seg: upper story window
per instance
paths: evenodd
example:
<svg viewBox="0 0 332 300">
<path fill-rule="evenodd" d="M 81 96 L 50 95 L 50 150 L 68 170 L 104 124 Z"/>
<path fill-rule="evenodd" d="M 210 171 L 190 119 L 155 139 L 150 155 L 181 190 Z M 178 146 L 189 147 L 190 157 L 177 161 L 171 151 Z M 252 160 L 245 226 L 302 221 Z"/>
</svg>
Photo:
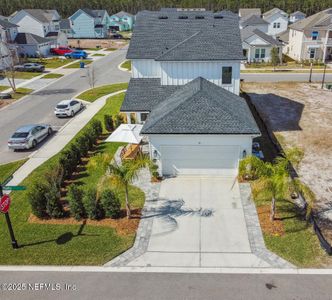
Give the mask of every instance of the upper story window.
<svg viewBox="0 0 332 300">
<path fill-rule="evenodd" d="M 273 24 L 273 28 L 280 28 L 280 22 L 274 22 Z"/>
<path fill-rule="evenodd" d="M 222 67 L 222 84 L 231 84 L 232 82 L 232 67 Z"/>
<path fill-rule="evenodd" d="M 311 35 L 312 39 L 313 40 L 317 40 L 319 35 L 318 31 L 313 31 Z"/>
</svg>

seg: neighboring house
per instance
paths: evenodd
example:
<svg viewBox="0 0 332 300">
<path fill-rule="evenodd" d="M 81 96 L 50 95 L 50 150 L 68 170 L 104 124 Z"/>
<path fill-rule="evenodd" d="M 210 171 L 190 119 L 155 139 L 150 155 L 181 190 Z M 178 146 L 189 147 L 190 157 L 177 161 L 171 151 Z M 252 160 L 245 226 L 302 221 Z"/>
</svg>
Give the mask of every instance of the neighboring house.
<svg viewBox="0 0 332 300">
<path fill-rule="evenodd" d="M 75 38 L 104 38 L 108 37 L 109 33 L 109 16 L 106 10 L 80 9 L 74 13 L 69 19 L 71 22 L 72 34 L 68 37 Z"/>
<path fill-rule="evenodd" d="M 240 9 L 239 10 L 239 16 L 242 20 L 242 18 L 247 18 L 254 15 L 260 17 L 261 17 L 262 13 L 261 14 L 261 9 L 259 8 L 242 8 Z"/>
<path fill-rule="evenodd" d="M 65 36 L 71 36 L 72 34 L 72 28 L 71 21 L 68 19 L 61 19 L 59 23 L 60 29 L 60 31 L 64 33 L 65 34 L 67 35 Z"/>
<path fill-rule="evenodd" d="M 290 25 L 288 51 L 288 55 L 297 61 L 309 59 L 313 60 L 332 61 L 332 8 L 329 8 Z"/>
<path fill-rule="evenodd" d="M 253 27 L 265 33 L 269 33 L 268 32 L 269 23 L 260 17 L 256 15 L 252 15 L 248 17 L 240 20 L 240 29 L 242 29 L 248 27 Z"/>
<path fill-rule="evenodd" d="M 306 18 L 306 14 L 304 14 L 304 13 L 300 11 L 297 11 L 295 12 L 291 14 L 290 13 L 289 21 L 290 23 L 294 23 L 298 21 Z"/>
<path fill-rule="evenodd" d="M 56 42 L 55 38 L 54 40 L 47 38 L 42 37 L 34 34 L 28 33 L 18 33 L 14 41 L 17 45 L 18 47 L 18 51 L 19 55 L 24 56 L 32 57 L 39 56 L 45 56 L 49 55 L 50 51 L 50 48 L 55 46 Z"/>
<path fill-rule="evenodd" d="M 53 42 L 56 38 L 56 45 L 60 46 L 64 46 L 68 44 L 67 38 L 65 34 L 60 31 L 60 27 L 59 23 L 61 19 L 59 13 L 55 10 L 31 9 L 22 9 L 11 16 L 10 21 L 18 26 L 18 32 L 23 33 L 28 33 L 45 38 L 49 38 Z"/>
<path fill-rule="evenodd" d="M 15 24 L 10 22 L 4 17 L 0 16 L 0 41 L 7 43 L 12 43 L 14 40 L 18 32 L 18 25 Z"/>
<path fill-rule="evenodd" d="M 132 63 L 132 76 L 120 111 L 126 113 L 129 124 L 131 112 L 135 114 L 137 123 L 144 123 L 141 133 L 148 138 L 150 156 L 159 168 L 159 174 L 165 176 L 183 174 L 211 174 L 236 176 L 240 159 L 252 153 L 252 141 L 260 132 L 245 100 L 239 96 L 240 64 L 243 57 L 238 17 L 230 12 L 166 12 L 168 11 L 156 12 L 143 11 L 138 13 L 130 45 L 127 54 Z"/>
<path fill-rule="evenodd" d="M 122 11 L 118 13 L 111 16 L 110 17 L 110 23 L 109 25 L 111 29 L 114 29 L 120 31 L 132 30 L 134 23 L 134 17 L 132 14 Z"/>
<path fill-rule="evenodd" d="M 286 31 L 277 36 L 277 38 L 283 45 L 282 49 L 282 53 L 288 55 L 289 49 L 289 31 L 291 30 L 287 29 Z"/>
<path fill-rule="evenodd" d="M 246 58 L 248 63 L 255 62 L 271 62 L 271 51 L 274 47 L 278 49 L 279 56 L 280 62 L 282 58 L 282 43 L 278 40 L 277 40 L 256 28 L 250 26 L 241 30 L 242 45 L 244 54 Z"/>
<path fill-rule="evenodd" d="M 288 14 L 280 9 L 278 8 L 273 8 L 263 14 L 263 19 L 269 23 L 268 31 L 267 33 L 272 36 L 276 37 L 279 34 L 287 30 L 288 26 Z"/>
</svg>

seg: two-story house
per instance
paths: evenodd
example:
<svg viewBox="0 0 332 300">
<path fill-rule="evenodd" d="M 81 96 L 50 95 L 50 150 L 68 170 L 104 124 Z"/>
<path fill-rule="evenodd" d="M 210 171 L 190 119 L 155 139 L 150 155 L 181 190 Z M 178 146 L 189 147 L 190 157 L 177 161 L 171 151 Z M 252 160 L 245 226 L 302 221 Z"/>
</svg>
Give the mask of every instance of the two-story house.
<svg viewBox="0 0 332 300">
<path fill-rule="evenodd" d="M 6 17 L 0 16 L 0 70 L 7 68 L 11 65 L 12 65 L 13 59 L 17 59 L 17 51 L 15 43 L 14 45 L 13 43 L 17 34 L 17 25 L 12 23 L 8 21 Z"/>
<path fill-rule="evenodd" d="M 309 59 L 313 60 L 332 61 L 332 8 L 329 8 L 290 25 L 289 37 L 287 53 L 290 57 L 298 61 Z"/>
<path fill-rule="evenodd" d="M 73 15 L 69 17 L 71 24 L 72 34 L 68 37 L 75 38 L 104 38 L 108 37 L 109 33 L 109 16 L 106 10 L 95 10 L 89 9 L 83 8 L 85 9 L 80 9 L 73 14 Z"/>
<path fill-rule="evenodd" d="M 48 39 L 53 42 L 53 46 L 64 46 L 68 44 L 67 38 L 65 34 L 60 31 L 60 27 L 59 23 L 61 18 L 59 14 L 56 10 L 30 9 L 22 9 L 11 16 L 10 21 L 15 24 L 19 26 L 17 30 L 21 33 L 26 33 L 41 37 L 42 38 Z"/>
<path fill-rule="evenodd" d="M 280 9 L 278 8 L 273 8 L 263 14 L 263 19 L 269 23 L 268 30 L 268 34 L 274 37 L 278 36 L 281 33 L 287 30 L 288 26 L 288 14 Z"/>
<path fill-rule="evenodd" d="M 300 11 L 295 11 L 294 13 L 290 14 L 289 18 L 289 22 L 293 24 L 294 23 L 300 20 L 302 20 L 306 18 L 306 14 Z"/>
<path fill-rule="evenodd" d="M 134 17 L 132 14 L 122 11 L 119 12 L 111 16 L 110 17 L 110 28 L 119 31 L 123 31 L 132 30 L 134 23 Z"/>
<path fill-rule="evenodd" d="M 245 100 L 239 96 L 240 82 L 240 62 L 244 59 L 242 50 L 238 16 L 230 12 L 213 13 L 208 11 L 190 12 L 186 11 L 174 12 L 157 12 L 143 11 L 138 13 L 127 56 L 132 62 L 132 75 L 121 110 L 126 116 L 130 124 L 130 114 L 135 114 L 137 123 L 145 124 L 140 132 L 149 140 L 150 156 L 158 166 L 160 175 L 195 174 L 236 174 L 239 160 L 245 156 L 251 154 L 253 138 L 258 136 L 260 132 Z"/>
<path fill-rule="evenodd" d="M 18 32 L 18 25 L 8 21 L 8 20 L 6 17 L 0 16 L 0 41 L 7 43 L 12 43 L 15 39 L 16 36 Z"/>
</svg>

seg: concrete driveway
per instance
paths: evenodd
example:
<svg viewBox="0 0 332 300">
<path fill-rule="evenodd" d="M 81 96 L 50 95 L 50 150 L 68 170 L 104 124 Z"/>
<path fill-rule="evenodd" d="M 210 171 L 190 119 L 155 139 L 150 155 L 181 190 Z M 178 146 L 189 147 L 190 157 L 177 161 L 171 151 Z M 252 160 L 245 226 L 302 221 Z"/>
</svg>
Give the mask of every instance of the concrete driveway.
<svg viewBox="0 0 332 300">
<path fill-rule="evenodd" d="M 127 266 L 174 267 L 270 267 L 269 263 L 258 257 L 252 252 L 238 183 L 234 178 L 222 177 L 190 177 L 180 176 L 175 178 L 166 179 L 161 184 L 159 198 L 153 205 L 146 214 L 146 218 L 153 218 L 153 224 L 146 252 L 128 263 Z"/>
</svg>

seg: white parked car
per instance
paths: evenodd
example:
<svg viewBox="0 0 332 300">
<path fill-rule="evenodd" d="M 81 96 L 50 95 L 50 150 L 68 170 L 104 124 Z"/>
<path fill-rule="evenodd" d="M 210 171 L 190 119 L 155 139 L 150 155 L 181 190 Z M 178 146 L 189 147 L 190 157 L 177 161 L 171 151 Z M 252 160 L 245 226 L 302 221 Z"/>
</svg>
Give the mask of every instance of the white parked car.
<svg viewBox="0 0 332 300">
<path fill-rule="evenodd" d="M 83 103 L 80 101 L 73 99 L 69 100 L 64 100 L 57 104 L 57 105 L 54 112 L 57 117 L 67 117 L 71 116 L 72 117 L 79 111 L 83 108 Z"/>
<path fill-rule="evenodd" d="M 12 135 L 8 141 L 8 147 L 15 150 L 20 149 L 26 149 L 35 148 L 37 144 L 52 134 L 52 129 L 50 125 L 42 124 L 35 124 L 33 125 L 27 125 L 20 128 L 16 130 L 14 134 Z"/>
</svg>

